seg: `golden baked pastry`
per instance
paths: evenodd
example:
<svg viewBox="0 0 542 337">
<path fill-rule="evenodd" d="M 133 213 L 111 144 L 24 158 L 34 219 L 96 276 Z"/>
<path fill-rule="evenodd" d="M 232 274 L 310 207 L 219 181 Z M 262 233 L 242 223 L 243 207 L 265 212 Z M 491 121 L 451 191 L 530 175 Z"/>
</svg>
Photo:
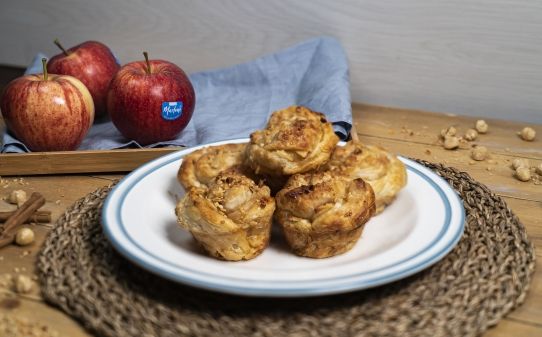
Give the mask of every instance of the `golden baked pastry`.
<svg viewBox="0 0 542 337">
<path fill-rule="evenodd" d="M 222 172 L 209 183 L 208 188 L 202 187 L 192 187 L 178 203 L 175 209 L 179 225 L 183 228 L 188 230 L 209 255 L 221 259 L 233 261 L 252 259 L 261 253 L 268 244 L 269 240 L 273 213 L 275 209 L 275 201 L 270 195 L 270 189 L 266 186 L 260 186 L 247 177 L 231 170 Z"/>
<path fill-rule="evenodd" d="M 178 171 L 177 178 L 186 190 L 192 187 L 203 187 L 208 185 L 220 172 L 242 164 L 246 143 L 239 144 L 227 144 L 215 146 L 204 147 L 191 153 L 184 157 L 181 165 Z"/>
<path fill-rule="evenodd" d="M 286 185 L 276 196 L 277 206 L 275 218 L 282 227 L 288 244 L 297 255 L 315 258 L 323 258 L 341 254 L 351 249 L 360 237 L 364 225 L 375 212 L 375 198 L 371 186 L 359 178 L 353 180 L 329 171 L 312 173 L 298 174 L 291 177 Z"/>
<path fill-rule="evenodd" d="M 257 131 L 251 134 L 249 143 L 246 150 L 246 158 L 248 165 L 252 167 L 257 174 L 289 175 L 306 172 L 319 167 L 329 160 L 332 152 L 339 139 L 335 134 L 331 124 L 326 119 L 324 115 L 301 106 L 292 106 L 285 109 L 274 112 L 270 118 L 265 129 Z"/>
<path fill-rule="evenodd" d="M 397 194 L 407 183 L 407 175 L 405 165 L 394 155 L 377 146 L 365 145 L 358 142 L 349 142 L 344 146 L 338 146 L 335 150 L 330 160 L 326 166 L 327 169 L 331 169 L 352 179 L 361 178 L 370 184 L 374 191 L 376 199 L 376 214 L 382 212 L 386 206 L 390 204 L 395 198 Z"/>
</svg>

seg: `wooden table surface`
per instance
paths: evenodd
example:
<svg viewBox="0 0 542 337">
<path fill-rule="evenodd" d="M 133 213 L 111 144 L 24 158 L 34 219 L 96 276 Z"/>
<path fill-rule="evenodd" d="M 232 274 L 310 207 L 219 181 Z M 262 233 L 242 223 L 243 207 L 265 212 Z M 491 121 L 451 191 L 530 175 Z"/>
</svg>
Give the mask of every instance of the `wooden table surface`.
<svg viewBox="0 0 542 337">
<path fill-rule="evenodd" d="M 469 158 L 470 150 L 467 145 L 453 151 L 443 149 L 438 140 L 440 130 L 452 125 L 462 134 L 474 125 L 475 118 L 435 113 L 386 108 L 354 104 L 353 111 L 355 124 L 361 140 L 369 144 L 377 144 L 399 154 L 446 164 L 467 172 L 504 198 L 526 227 L 530 238 L 537 247 L 537 267 L 530 291 L 523 305 L 512 312 L 484 335 L 489 337 L 506 336 L 542 336 L 542 186 L 532 182 L 521 182 L 514 178 L 510 164 L 516 158 L 525 158 L 537 165 L 542 163 L 542 125 L 533 126 L 538 132 L 538 139 L 532 142 L 523 141 L 516 134 L 525 124 L 496 120 L 488 120 L 489 132 L 471 143 L 484 145 L 491 150 L 491 161 L 474 162 Z M 4 177 L 0 187 L 0 197 L 7 197 L 12 190 L 22 189 L 28 192 L 39 191 L 45 196 L 47 202 L 43 209 L 51 210 L 54 222 L 68 206 L 78 199 L 99 187 L 107 185 L 114 179 L 122 177 L 122 174 L 79 174 L 75 175 L 63 175 Z M 79 337 L 89 335 L 78 323 L 58 310 L 44 303 L 35 285 L 33 291 L 27 295 L 18 295 L 4 287 L 0 287 L 0 317 L 7 315 L 13 318 L 25 318 L 37 324 L 44 325 L 63 336 Z M 19 274 L 33 275 L 35 257 L 51 225 L 31 225 L 37 235 L 37 241 L 29 247 L 20 247 L 13 245 L 0 249 L 0 280 L 8 274 L 14 275 Z M 15 208 L 0 200 L 0 211 Z"/>
</svg>

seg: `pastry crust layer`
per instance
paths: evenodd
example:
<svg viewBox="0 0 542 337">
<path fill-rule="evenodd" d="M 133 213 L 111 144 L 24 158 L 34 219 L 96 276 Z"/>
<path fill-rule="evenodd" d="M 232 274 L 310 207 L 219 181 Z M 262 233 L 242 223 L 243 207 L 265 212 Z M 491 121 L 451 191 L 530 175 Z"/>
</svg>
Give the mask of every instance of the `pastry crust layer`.
<svg viewBox="0 0 542 337">
<path fill-rule="evenodd" d="M 270 189 L 266 186 L 258 186 L 249 178 L 237 172 L 229 170 L 221 173 L 209 183 L 208 188 L 196 187 L 191 188 L 177 204 L 176 211 L 178 222 L 182 228 L 188 230 L 208 254 L 216 258 L 233 261 L 252 259 L 261 253 L 269 242 L 272 219 L 275 208 L 275 201 L 270 195 Z"/>
<path fill-rule="evenodd" d="M 277 208 L 275 215 L 276 220 L 282 227 L 288 243 L 294 252 L 298 255 L 315 258 L 323 258 L 341 254 L 351 249 L 360 237 L 364 225 L 375 212 L 375 197 L 371 186 L 360 179 L 349 179 L 330 171 L 323 172 L 298 174 L 291 177 L 286 185 L 276 196 Z"/>
<path fill-rule="evenodd" d="M 246 143 L 239 144 L 227 144 L 216 146 L 211 146 L 202 148 L 191 153 L 184 157 L 177 174 L 177 179 L 185 189 L 196 187 L 205 187 L 221 172 L 231 168 L 242 164 Z"/>
<path fill-rule="evenodd" d="M 285 109 L 274 112 L 270 118 L 265 129 L 256 131 L 251 134 L 249 143 L 246 150 L 246 158 L 248 165 L 252 167 L 257 174 L 288 175 L 310 171 L 319 167 L 329 160 L 332 152 L 339 139 L 335 134 L 332 125 L 326 120 L 325 115 L 301 106 L 292 106 Z"/>
<path fill-rule="evenodd" d="M 370 184 L 374 191 L 376 199 L 376 214 L 381 213 L 395 198 L 397 194 L 407 183 L 407 178 L 406 167 L 396 156 L 377 146 L 366 145 L 356 142 L 349 142 L 344 146 L 337 146 L 326 168 L 334 171 L 351 179 L 361 178 Z"/>
</svg>

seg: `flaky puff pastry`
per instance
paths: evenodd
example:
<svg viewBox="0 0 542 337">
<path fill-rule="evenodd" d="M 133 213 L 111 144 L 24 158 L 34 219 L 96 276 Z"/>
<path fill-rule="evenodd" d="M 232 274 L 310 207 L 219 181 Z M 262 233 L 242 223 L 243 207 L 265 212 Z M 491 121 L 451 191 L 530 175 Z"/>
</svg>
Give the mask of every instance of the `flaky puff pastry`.
<svg viewBox="0 0 542 337">
<path fill-rule="evenodd" d="M 261 182 L 270 187 L 273 195 L 284 186 L 288 178 L 287 176 L 267 175 L 263 174 L 257 175 L 249 166 L 244 163 L 244 158 L 246 143 L 228 144 L 206 147 L 195 151 L 184 157 L 177 174 L 177 179 L 185 189 L 196 187 L 207 187 L 212 180 L 220 173 L 226 171 L 235 171 L 248 177 L 257 183 Z"/>
<path fill-rule="evenodd" d="M 209 255 L 224 260 L 235 261 L 252 259 L 261 253 L 268 244 L 269 240 L 273 213 L 275 209 L 275 200 L 271 197 L 269 188 L 263 185 L 259 186 L 250 179 L 234 171 L 224 171 L 211 181 L 207 188 L 195 187 L 191 188 L 177 204 L 176 211 L 178 222 L 182 228 L 188 230 Z"/>
<path fill-rule="evenodd" d="M 178 180 L 186 190 L 192 187 L 205 187 L 221 172 L 237 166 L 239 167 L 243 163 L 243 159 L 246 143 L 239 144 L 227 144 L 215 146 L 204 147 L 191 153 L 184 157 L 177 174 Z"/>
<path fill-rule="evenodd" d="M 287 242 L 295 254 L 313 258 L 324 258 L 344 253 L 352 248 L 361 235 L 364 225 L 375 212 L 375 199 L 372 187 L 361 179 L 348 179 L 343 176 L 338 176 L 329 171 L 323 172 L 298 174 L 291 177 L 286 185 L 276 196 L 277 206 L 275 217 L 278 223 L 282 226 Z"/>
<path fill-rule="evenodd" d="M 251 134 L 249 143 L 246 150 L 246 162 L 258 173 L 277 175 L 291 175 L 306 172 L 319 167 L 329 160 L 330 156 L 339 140 L 335 134 L 332 125 L 326 119 L 324 115 L 301 106 L 293 106 L 274 112 L 270 118 L 265 129 L 257 131 Z"/>
<path fill-rule="evenodd" d="M 370 184 L 374 191 L 376 199 L 376 214 L 381 213 L 395 198 L 397 194 L 407 183 L 407 174 L 405 166 L 396 156 L 377 146 L 365 145 L 358 142 L 349 142 L 344 146 L 338 146 L 326 166 L 327 169 L 331 169 L 352 179 L 361 178 Z"/>
</svg>

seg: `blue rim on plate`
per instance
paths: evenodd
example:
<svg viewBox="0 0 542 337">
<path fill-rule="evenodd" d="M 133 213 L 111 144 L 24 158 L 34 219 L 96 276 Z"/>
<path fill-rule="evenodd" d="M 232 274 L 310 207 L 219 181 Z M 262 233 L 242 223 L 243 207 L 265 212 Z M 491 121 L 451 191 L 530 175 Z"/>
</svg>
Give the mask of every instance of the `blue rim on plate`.
<svg viewBox="0 0 542 337">
<path fill-rule="evenodd" d="M 202 279 L 206 277 L 212 279 L 213 275 L 201 270 L 174 265 L 154 252 L 148 250 L 131 237 L 126 228 L 127 224 L 122 221 L 121 212 L 126 197 L 134 186 L 144 177 L 166 165 L 179 160 L 185 155 L 201 147 L 216 145 L 217 142 L 179 151 L 156 159 L 142 166 L 131 173 L 115 186 L 106 199 L 102 213 L 102 222 L 106 236 L 116 250 L 131 261 L 149 271 L 174 281 L 200 288 L 239 295 L 271 297 L 295 297 L 333 294 L 369 288 L 388 283 L 414 274 L 434 264 L 446 255 L 458 242 L 463 232 L 465 215 L 461 200 L 455 191 L 440 177 L 422 165 L 405 158 L 400 158 L 410 172 L 419 176 L 437 192 L 445 208 L 445 214 L 441 230 L 428 245 L 422 247 L 414 254 L 378 269 L 346 275 L 337 278 L 319 279 L 314 282 L 271 281 L 265 282 L 244 281 L 237 278 L 227 278 L 223 276 L 210 282 Z M 433 246 L 441 241 L 446 233 L 450 237 L 445 245 L 436 251 L 427 254 Z M 455 215 L 452 227 L 452 202 L 460 214 Z M 113 233 L 112 228 L 120 230 L 123 241 Z M 135 254 L 133 250 L 145 256 L 146 261 Z M 422 259 L 413 265 L 407 265 L 416 259 Z M 444 186 L 450 193 L 446 193 L 437 182 Z M 230 142 L 246 142 L 246 138 Z M 375 273 L 384 274 L 371 277 Z"/>
</svg>

